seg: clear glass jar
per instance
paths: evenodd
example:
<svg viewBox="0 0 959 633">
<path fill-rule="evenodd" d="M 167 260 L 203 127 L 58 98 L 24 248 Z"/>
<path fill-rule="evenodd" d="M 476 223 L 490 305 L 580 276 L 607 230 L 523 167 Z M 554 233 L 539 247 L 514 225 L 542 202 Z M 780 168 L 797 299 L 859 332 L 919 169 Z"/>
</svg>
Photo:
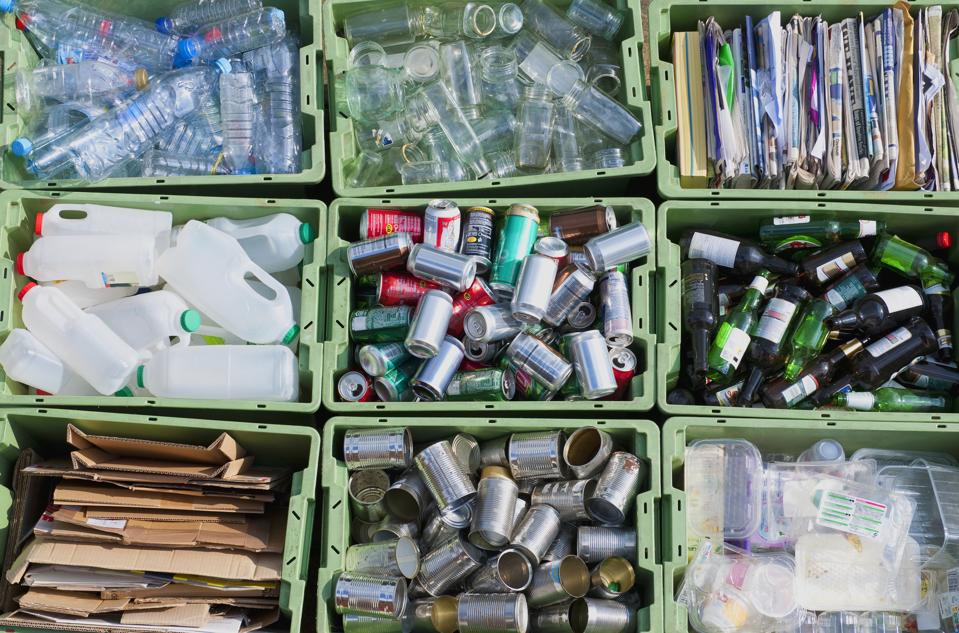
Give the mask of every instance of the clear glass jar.
<svg viewBox="0 0 959 633">
<path fill-rule="evenodd" d="M 563 57 L 577 62 L 586 55 L 591 44 L 591 35 L 580 27 L 569 21 L 566 17 L 551 6 L 546 4 L 541 0 L 524 0 L 522 7 L 524 15 L 524 26 L 551 45 Z"/>
<path fill-rule="evenodd" d="M 497 151 L 487 154 L 487 159 L 491 169 L 491 177 L 496 178 L 505 178 L 522 176 L 523 175 L 516 166 L 515 158 L 512 151 Z"/>
<path fill-rule="evenodd" d="M 477 75 L 474 71 L 473 57 L 470 50 L 465 41 L 460 40 L 442 44 L 439 48 L 439 53 L 442 79 L 449 89 L 455 101 L 468 120 L 475 120 L 479 118 L 482 101 L 481 85 Z"/>
<path fill-rule="evenodd" d="M 547 88 L 539 83 L 525 88 L 517 119 L 514 146 L 517 167 L 522 170 L 542 170 L 546 168 L 549 158 L 552 141 L 553 121 L 555 106 Z"/>
<path fill-rule="evenodd" d="M 472 125 L 455 102 L 448 88 L 439 82 L 433 82 L 423 86 L 407 103 L 407 116 L 417 129 L 425 130 L 436 123 L 440 126 L 461 162 L 471 170 L 474 178 L 478 179 L 485 178 L 489 173 L 489 167 L 485 160 L 483 151 Z"/>
<path fill-rule="evenodd" d="M 584 170 L 583 148 L 580 143 L 579 134 L 579 126 L 571 111 L 562 106 L 557 106 L 553 129 L 552 160 L 552 171 L 557 172 L 572 172 Z"/>
<path fill-rule="evenodd" d="M 484 107 L 488 110 L 503 109 L 511 111 L 515 110 L 520 94 L 520 85 L 517 80 L 518 74 L 518 67 L 515 50 L 499 45 L 493 45 L 482 50 L 479 56 L 479 61 L 481 69 L 481 83 Z"/>
<path fill-rule="evenodd" d="M 594 41 L 584 62 L 586 69 L 586 82 L 612 98 L 616 98 L 622 93 L 623 77 L 622 61 L 619 47 L 602 40 Z"/>
<path fill-rule="evenodd" d="M 612 40 L 620 30 L 626 17 L 626 13 L 601 0 L 572 0 L 566 12 L 566 17 L 572 22 L 582 27 L 591 33 L 608 41 Z"/>
<path fill-rule="evenodd" d="M 389 47 L 412 43 L 419 37 L 426 35 L 425 23 L 426 13 L 424 9 L 412 9 L 404 2 L 392 7 L 381 8 L 378 3 L 371 3 L 371 9 L 347 17 L 344 21 L 344 36 L 351 45 L 366 41 L 374 41 L 385 47 Z"/>
<path fill-rule="evenodd" d="M 570 110 L 582 122 L 611 138 L 621 145 L 628 145 L 642 130 L 644 126 L 625 107 L 594 87 L 582 81 L 576 81 L 567 93 L 561 99 L 563 106 Z"/>
<path fill-rule="evenodd" d="M 626 155 L 622 148 L 614 147 L 597 150 L 592 156 L 591 162 L 594 169 L 609 169 L 623 167 L 627 164 Z"/>
<path fill-rule="evenodd" d="M 371 151 L 363 151 L 348 163 L 344 166 L 344 174 L 347 187 L 356 188 L 360 188 L 374 186 L 379 183 L 379 174 L 382 166 L 383 160 L 382 156 L 378 153 Z"/>
<path fill-rule="evenodd" d="M 473 127 L 479 141 L 485 153 L 502 150 L 511 149 L 513 144 L 517 120 L 512 111 L 504 110 L 489 112 L 483 117 L 473 123 Z"/>
<path fill-rule="evenodd" d="M 424 136 L 420 145 L 432 161 L 440 162 L 444 167 L 445 181 L 457 182 L 469 180 L 470 176 L 469 170 L 460 162 L 441 127 L 434 125 Z"/>
</svg>

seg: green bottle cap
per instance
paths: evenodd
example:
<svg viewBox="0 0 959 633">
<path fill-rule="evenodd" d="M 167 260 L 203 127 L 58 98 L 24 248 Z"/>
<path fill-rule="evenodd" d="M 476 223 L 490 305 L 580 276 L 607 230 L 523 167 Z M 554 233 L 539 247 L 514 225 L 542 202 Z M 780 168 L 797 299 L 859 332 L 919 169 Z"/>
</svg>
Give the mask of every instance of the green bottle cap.
<svg viewBox="0 0 959 633">
<path fill-rule="evenodd" d="M 125 387 L 113 394 L 117 397 L 133 397 L 134 393 L 129 387 Z"/>
<path fill-rule="evenodd" d="M 311 225 L 307 223 L 302 223 L 299 228 L 299 238 L 303 244 L 308 244 L 312 242 L 316 239 L 316 234 L 315 234 Z"/>
<path fill-rule="evenodd" d="M 299 326 L 295 324 L 287 331 L 282 340 L 282 344 L 288 344 L 295 340 L 298 334 L 299 330 Z"/>
<path fill-rule="evenodd" d="M 191 333 L 197 331 L 201 324 L 201 317 L 199 311 L 192 309 L 188 309 L 181 314 L 180 323 L 183 329 L 187 332 Z"/>
<path fill-rule="evenodd" d="M 136 373 L 137 386 L 140 388 L 145 388 L 143 377 L 144 379 L 144 372 L 145 366 L 141 365 L 142 366 L 138 366 Z"/>
</svg>

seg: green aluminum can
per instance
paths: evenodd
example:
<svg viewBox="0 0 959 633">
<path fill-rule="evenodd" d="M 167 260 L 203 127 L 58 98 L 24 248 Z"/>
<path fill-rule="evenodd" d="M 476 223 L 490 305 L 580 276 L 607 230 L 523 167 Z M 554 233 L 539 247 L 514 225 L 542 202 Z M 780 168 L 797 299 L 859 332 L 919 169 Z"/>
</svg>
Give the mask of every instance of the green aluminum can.
<svg viewBox="0 0 959 633">
<path fill-rule="evenodd" d="M 511 401 L 515 395 L 515 383 L 513 379 L 512 372 L 497 368 L 460 372 L 456 373 L 446 391 L 445 400 L 454 401 Z"/>
<path fill-rule="evenodd" d="M 412 401 L 415 396 L 411 388 L 410 383 L 420 364 L 417 359 L 411 359 L 383 375 L 375 378 L 373 384 L 375 393 L 380 400 L 386 402 L 393 402 Z"/>
<path fill-rule="evenodd" d="M 405 339 L 411 322 L 412 308 L 405 306 L 395 306 L 382 308 L 362 309 L 354 311 L 350 317 L 350 334 L 352 342 L 363 343 L 375 343 L 401 341 Z"/>
<path fill-rule="evenodd" d="M 512 204 L 508 211 L 498 236 L 489 282 L 489 286 L 502 298 L 511 297 L 513 293 L 522 262 L 531 252 L 537 237 L 539 226 L 539 211 L 531 205 L 523 203 Z"/>
</svg>

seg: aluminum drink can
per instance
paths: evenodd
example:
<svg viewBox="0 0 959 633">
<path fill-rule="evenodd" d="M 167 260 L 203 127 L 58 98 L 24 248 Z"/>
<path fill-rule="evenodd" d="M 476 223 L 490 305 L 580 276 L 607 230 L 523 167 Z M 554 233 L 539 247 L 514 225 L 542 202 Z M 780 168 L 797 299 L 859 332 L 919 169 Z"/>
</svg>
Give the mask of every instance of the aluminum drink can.
<svg viewBox="0 0 959 633">
<path fill-rule="evenodd" d="M 378 398 L 384 402 L 395 402 L 412 401 L 415 395 L 411 387 L 412 378 L 419 365 L 414 358 L 407 362 L 374 379 L 373 388 Z"/>
<path fill-rule="evenodd" d="M 560 238 L 572 245 L 583 245 L 591 238 L 611 231 L 617 228 L 617 220 L 613 208 L 606 205 L 596 205 L 592 206 L 555 213 L 549 217 L 549 234 Z"/>
<path fill-rule="evenodd" d="M 405 342 L 406 349 L 414 356 L 423 359 L 431 358 L 437 354 L 446 334 L 447 328 L 452 312 L 452 300 L 448 294 L 441 290 L 431 290 L 423 296 L 416 308 Z"/>
<path fill-rule="evenodd" d="M 628 391 L 632 378 L 636 375 L 637 365 L 637 356 L 628 348 L 613 347 L 609 351 L 609 355 L 618 389 L 610 396 L 605 399 L 610 400 L 622 400 Z"/>
<path fill-rule="evenodd" d="M 346 248 L 346 259 L 354 276 L 360 276 L 371 273 L 375 273 L 396 268 L 401 268 L 407 260 L 413 245 L 413 241 L 408 233 L 398 233 L 385 236 L 352 243 Z"/>
<path fill-rule="evenodd" d="M 604 276 L 601 282 L 601 293 L 603 305 L 603 332 L 609 345 L 615 347 L 627 347 L 633 342 L 632 315 L 628 289 L 625 276 L 617 271 L 611 271 Z"/>
<path fill-rule="evenodd" d="M 466 210 L 462 226 L 462 235 L 460 247 L 460 253 L 471 257 L 477 261 L 477 273 L 485 274 L 491 266 L 493 239 L 495 228 L 495 214 L 493 210 L 487 207 L 472 207 Z"/>
<path fill-rule="evenodd" d="M 477 371 L 462 371 L 455 374 L 446 391 L 445 399 L 451 401 L 511 401 L 515 395 L 515 384 L 510 372 L 497 368 L 491 368 Z"/>
<path fill-rule="evenodd" d="M 523 324 L 515 319 L 512 315 L 512 309 L 510 304 L 497 304 L 488 306 L 482 306 L 469 311 L 464 322 L 464 330 L 467 336 L 475 341 L 492 342 L 505 340 L 514 336 L 522 330 Z"/>
<path fill-rule="evenodd" d="M 439 285 L 433 282 L 418 278 L 407 272 L 385 272 L 378 276 L 376 286 L 376 303 L 386 307 L 400 305 L 416 306 L 423 295 L 430 290 L 439 289 Z"/>
<path fill-rule="evenodd" d="M 423 224 L 423 218 L 419 213 L 390 209 L 369 208 L 363 212 L 360 221 L 360 239 L 369 239 L 399 233 L 409 233 L 414 243 L 422 242 L 424 233 Z"/>
<path fill-rule="evenodd" d="M 470 287 L 453 298 L 453 310 L 448 329 L 449 334 L 456 337 L 462 336 L 464 332 L 464 321 L 468 313 L 475 308 L 496 304 L 496 298 L 492 290 L 484 280 L 477 276 Z"/>
<path fill-rule="evenodd" d="M 402 343 L 392 342 L 391 343 L 369 344 L 361 346 L 356 355 L 361 368 L 371 377 L 383 376 L 394 369 L 407 362 L 411 356 Z"/>
<path fill-rule="evenodd" d="M 489 285 L 502 298 L 511 298 L 522 262 L 531 251 L 537 237 L 539 225 L 539 214 L 536 208 L 528 204 L 514 204 L 510 207 L 498 236 L 495 255 L 492 264 Z"/>
<path fill-rule="evenodd" d="M 448 252 L 428 245 L 418 244 L 412 247 L 406 261 L 407 270 L 416 277 L 434 282 L 453 289 L 458 292 L 462 292 L 470 287 L 475 279 L 476 271 L 476 261 L 454 252 Z"/>
<path fill-rule="evenodd" d="M 396 306 L 392 307 L 355 310 L 350 317 L 350 338 L 354 343 L 402 341 L 405 337 L 411 322 L 412 308 L 405 306 Z"/>
<path fill-rule="evenodd" d="M 369 378 L 364 374 L 358 371 L 349 371 L 340 377 L 337 384 L 337 391 L 341 399 L 348 402 L 366 402 L 370 401 L 373 393 L 372 385 Z"/>
<path fill-rule="evenodd" d="M 424 216 L 424 222 L 423 243 L 439 249 L 450 252 L 457 252 L 460 240 L 461 216 L 460 210 L 454 201 L 438 199 L 432 201 L 427 205 Z"/>
<path fill-rule="evenodd" d="M 501 342 L 491 342 L 479 341 L 466 337 L 463 340 L 465 358 L 471 361 L 489 363 L 493 361 L 502 349 L 505 343 Z"/>
<path fill-rule="evenodd" d="M 542 318 L 549 303 L 551 293 L 557 271 L 557 260 L 545 255 L 535 253 L 527 256 L 522 265 L 511 302 L 512 312 L 514 318 L 525 323 L 538 323 Z"/>
</svg>

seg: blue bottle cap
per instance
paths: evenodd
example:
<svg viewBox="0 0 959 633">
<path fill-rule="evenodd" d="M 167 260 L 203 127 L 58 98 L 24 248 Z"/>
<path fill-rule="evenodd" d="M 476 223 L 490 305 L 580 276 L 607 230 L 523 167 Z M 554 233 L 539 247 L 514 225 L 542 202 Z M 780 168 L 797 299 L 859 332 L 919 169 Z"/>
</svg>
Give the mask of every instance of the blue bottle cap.
<svg viewBox="0 0 959 633">
<path fill-rule="evenodd" d="M 232 66 L 229 60 L 225 58 L 218 58 L 212 65 L 222 74 L 229 74 L 232 70 Z"/>
<path fill-rule="evenodd" d="M 177 47 L 177 55 L 185 60 L 191 60 L 199 54 L 201 47 L 199 42 L 194 38 L 186 38 L 179 41 Z"/>
<path fill-rule="evenodd" d="M 0 12 L 7 13 L 11 13 L 14 9 L 17 0 L 0 0 Z"/>
<path fill-rule="evenodd" d="M 155 21 L 155 25 L 158 32 L 168 35 L 173 32 L 174 25 L 172 19 L 168 17 L 164 16 L 165 17 L 160 17 Z"/>
<path fill-rule="evenodd" d="M 33 150 L 33 144 L 29 139 L 22 137 L 14 140 L 11 144 L 11 152 L 16 156 L 23 157 L 28 155 Z"/>
</svg>

